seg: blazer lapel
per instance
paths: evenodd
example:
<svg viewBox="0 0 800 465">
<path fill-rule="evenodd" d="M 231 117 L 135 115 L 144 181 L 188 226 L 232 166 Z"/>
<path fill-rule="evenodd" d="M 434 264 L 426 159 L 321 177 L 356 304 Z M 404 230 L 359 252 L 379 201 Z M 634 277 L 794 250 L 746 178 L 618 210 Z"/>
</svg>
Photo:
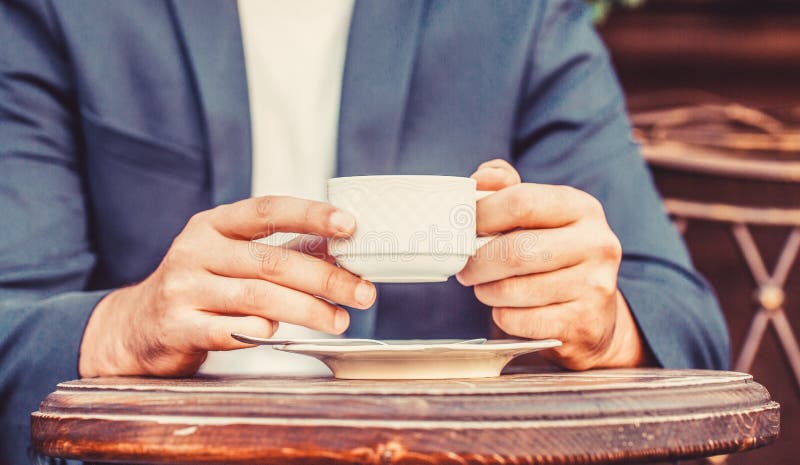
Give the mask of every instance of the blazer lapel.
<svg viewBox="0 0 800 465">
<path fill-rule="evenodd" d="M 251 190 L 251 160 L 252 154 L 249 103 L 243 48 L 236 2 L 232 0 L 222 2 L 210 1 L 172 0 L 172 13 L 184 46 L 184 50 L 203 114 L 211 175 L 212 200 L 215 205 L 231 202 L 249 197 Z"/>
<path fill-rule="evenodd" d="M 397 158 L 424 4 L 421 0 L 400 0 L 388 2 L 370 2 L 357 0 L 352 17 L 343 79 L 337 150 L 337 172 L 342 175 L 393 173 L 397 165 Z M 201 105 L 206 132 L 214 204 L 228 203 L 249 196 L 251 188 L 251 163 L 252 151 L 248 91 L 238 12 L 234 1 L 216 2 L 201 2 L 190 0 L 172 0 L 172 12 L 185 48 L 185 53 Z"/>
<path fill-rule="evenodd" d="M 340 176 L 371 174 L 391 174 L 395 172 L 407 101 L 424 4 L 422 0 L 366 1 L 356 0 L 351 23 L 342 86 L 337 153 L 337 171 Z"/>
</svg>

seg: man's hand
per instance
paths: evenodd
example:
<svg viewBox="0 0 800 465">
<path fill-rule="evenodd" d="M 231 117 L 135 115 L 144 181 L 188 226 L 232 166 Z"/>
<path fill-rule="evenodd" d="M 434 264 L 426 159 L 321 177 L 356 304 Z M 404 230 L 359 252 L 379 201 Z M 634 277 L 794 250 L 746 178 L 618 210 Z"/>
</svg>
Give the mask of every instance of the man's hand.
<svg viewBox="0 0 800 465">
<path fill-rule="evenodd" d="M 462 284 L 473 287 L 477 299 L 493 308 L 493 319 L 507 334 L 534 339 L 554 338 L 565 343 L 553 351 L 555 361 L 570 369 L 635 366 L 646 363 L 646 350 L 626 302 L 617 288 L 617 275 L 622 253 L 619 241 L 608 225 L 600 202 L 590 195 L 572 187 L 523 183 L 515 169 L 504 160 L 494 160 L 481 165 L 473 176 L 481 190 L 499 190 L 477 203 L 477 229 L 480 234 L 504 233 L 477 251 L 457 277 Z"/>
<path fill-rule="evenodd" d="M 349 325 L 349 313 L 331 302 L 363 309 L 369 308 L 375 300 L 376 291 L 373 285 L 325 260 L 289 248 L 264 245 L 250 240 L 280 231 L 307 233 L 323 237 L 347 237 L 355 230 L 355 220 L 351 215 L 328 204 L 287 197 L 260 197 L 222 206 L 194 215 L 176 238 L 158 268 L 141 283 L 112 292 L 98 304 L 89 321 L 82 341 L 79 368 L 81 376 L 142 375 L 178 376 L 193 374 L 205 359 L 208 351 L 239 349 L 250 346 L 230 338 L 230 333 L 239 332 L 261 337 L 271 337 L 280 321 L 301 325 L 333 334 L 342 333 Z"/>
</svg>

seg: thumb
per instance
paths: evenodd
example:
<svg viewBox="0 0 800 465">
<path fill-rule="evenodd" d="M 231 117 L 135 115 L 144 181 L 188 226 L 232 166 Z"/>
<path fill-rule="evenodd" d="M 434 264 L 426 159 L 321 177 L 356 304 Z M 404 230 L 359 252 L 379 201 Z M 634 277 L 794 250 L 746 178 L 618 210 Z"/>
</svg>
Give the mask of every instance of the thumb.
<svg viewBox="0 0 800 465">
<path fill-rule="evenodd" d="M 470 177 L 477 180 L 477 190 L 500 190 L 509 186 L 521 183 L 520 175 L 510 163 L 502 159 L 494 159 L 481 164 L 475 172 Z"/>
</svg>

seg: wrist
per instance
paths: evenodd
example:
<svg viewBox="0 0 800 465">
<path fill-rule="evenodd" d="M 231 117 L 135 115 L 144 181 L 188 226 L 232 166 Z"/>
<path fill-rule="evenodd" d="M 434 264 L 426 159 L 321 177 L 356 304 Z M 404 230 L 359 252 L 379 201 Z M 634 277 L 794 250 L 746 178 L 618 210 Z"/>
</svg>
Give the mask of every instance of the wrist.
<svg viewBox="0 0 800 465">
<path fill-rule="evenodd" d="M 83 378 L 88 377 L 111 376 L 125 374 L 134 374 L 140 371 L 135 365 L 135 358 L 130 355 L 128 336 L 128 330 L 131 326 L 131 319 L 126 310 L 125 302 L 136 302 L 135 296 L 130 295 L 136 292 L 136 288 L 133 286 L 113 291 L 104 297 L 96 306 L 92 313 L 86 326 L 80 348 L 79 361 L 79 375 Z"/>
<path fill-rule="evenodd" d="M 643 366 L 651 364 L 651 357 L 628 305 L 621 292 L 617 290 L 615 298 L 615 324 L 614 331 L 605 359 L 601 365 L 607 367 L 632 367 Z"/>
</svg>

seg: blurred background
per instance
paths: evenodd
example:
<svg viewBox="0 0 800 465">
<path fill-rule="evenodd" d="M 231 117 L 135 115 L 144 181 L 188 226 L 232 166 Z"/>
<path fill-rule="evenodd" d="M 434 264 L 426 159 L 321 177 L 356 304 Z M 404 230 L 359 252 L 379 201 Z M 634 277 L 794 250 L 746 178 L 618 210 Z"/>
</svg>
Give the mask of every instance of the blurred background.
<svg viewBox="0 0 800 465">
<path fill-rule="evenodd" d="M 712 458 L 709 463 L 750 464 L 800 464 L 800 349 L 796 343 L 800 330 L 800 227 L 800 0 L 628 0 L 594 2 L 599 30 L 609 48 L 625 90 L 636 131 L 666 205 L 686 239 L 697 267 L 714 285 L 729 324 L 733 349 L 731 367 L 750 373 L 769 390 L 782 409 L 781 437 L 774 445 L 737 456 Z"/>
</svg>

